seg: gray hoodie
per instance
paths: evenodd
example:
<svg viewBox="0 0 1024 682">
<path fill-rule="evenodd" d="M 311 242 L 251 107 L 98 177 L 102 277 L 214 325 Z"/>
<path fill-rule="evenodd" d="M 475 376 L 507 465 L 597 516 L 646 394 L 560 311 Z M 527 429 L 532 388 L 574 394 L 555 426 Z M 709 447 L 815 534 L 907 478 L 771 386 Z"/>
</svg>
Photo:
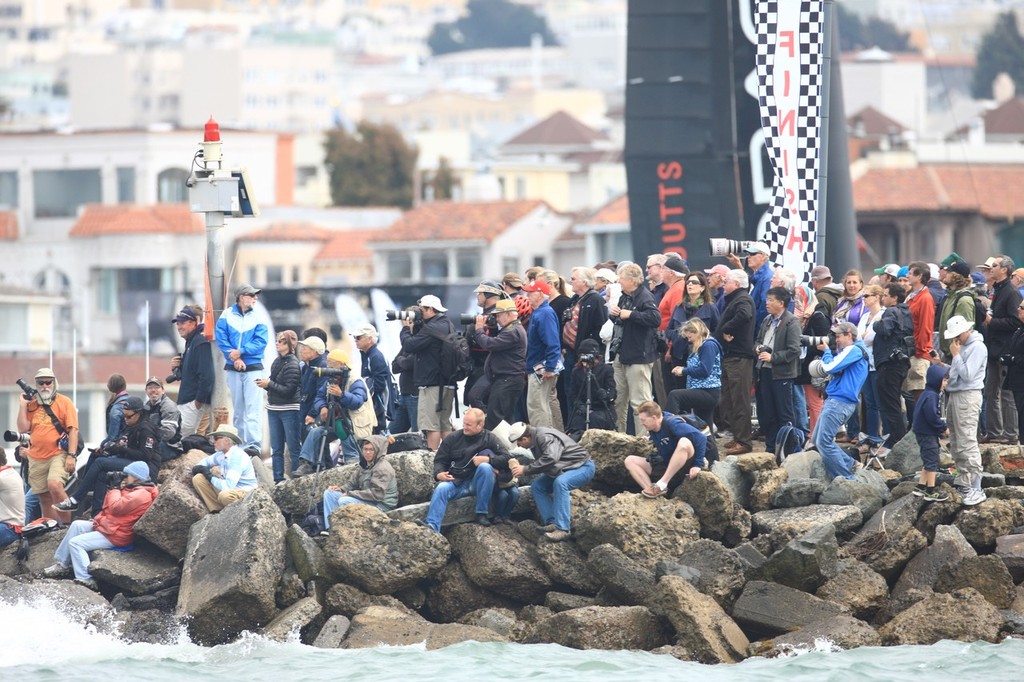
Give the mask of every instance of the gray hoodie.
<svg viewBox="0 0 1024 682">
<path fill-rule="evenodd" d="M 987 351 L 982 335 L 974 329 L 970 334 L 965 342 L 961 345 L 959 354 L 952 359 L 948 376 L 947 392 L 959 392 L 971 390 L 981 391 L 983 388 L 988 358 Z"/>
<path fill-rule="evenodd" d="M 384 436 L 372 435 L 360 441 L 360 456 L 358 466 L 354 467 L 349 480 L 340 490 L 346 495 L 371 502 L 384 511 L 389 511 L 395 508 L 398 502 L 398 490 L 396 474 L 391 464 L 385 458 L 388 442 Z M 372 463 L 367 463 L 361 453 L 362 445 L 366 441 L 374 446 L 376 453 Z"/>
</svg>

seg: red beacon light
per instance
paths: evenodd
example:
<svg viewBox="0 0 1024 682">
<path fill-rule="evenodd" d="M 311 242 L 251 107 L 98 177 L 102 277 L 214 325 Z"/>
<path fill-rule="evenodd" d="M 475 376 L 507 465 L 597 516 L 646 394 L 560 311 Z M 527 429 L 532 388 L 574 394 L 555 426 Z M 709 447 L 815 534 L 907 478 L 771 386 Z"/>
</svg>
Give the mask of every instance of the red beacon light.
<svg viewBox="0 0 1024 682">
<path fill-rule="evenodd" d="M 220 135 L 219 125 L 211 116 L 205 124 L 204 135 L 204 142 L 221 142 Z"/>
</svg>

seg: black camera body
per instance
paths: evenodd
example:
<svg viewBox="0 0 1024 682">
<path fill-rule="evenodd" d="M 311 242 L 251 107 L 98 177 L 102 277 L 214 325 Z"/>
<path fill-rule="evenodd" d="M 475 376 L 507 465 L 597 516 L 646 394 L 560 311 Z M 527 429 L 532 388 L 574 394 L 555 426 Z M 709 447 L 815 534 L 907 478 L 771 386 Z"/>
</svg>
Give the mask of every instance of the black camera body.
<svg viewBox="0 0 1024 682">
<path fill-rule="evenodd" d="M 36 388 L 27 383 L 22 379 L 20 378 L 16 380 L 17 385 L 22 389 L 23 393 L 27 400 L 30 400 L 37 396 L 38 392 Z"/>
<path fill-rule="evenodd" d="M 335 379 L 343 377 L 347 377 L 351 370 L 347 367 L 338 368 L 322 367 L 310 367 L 311 370 L 318 378 L 323 377 L 330 379 Z"/>
<path fill-rule="evenodd" d="M 165 379 L 165 383 L 174 383 L 180 381 L 182 377 L 180 364 L 178 367 L 172 368 L 171 372 Z M 176 356 L 180 361 L 181 355 Z"/>
<path fill-rule="evenodd" d="M 767 353 L 772 354 L 772 348 L 766 345 L 761 344 L 761 345 L 756 346 L 755 351 L 758 354 L 763 353 Z"/>
<path fill-rule="evenodd" d="M 127 478 L 128 474 L 123 471 L 111 471 L 106 474 L 106 482 L 109 487 L 118 487 Z"/>
<path fill-rule="evenodd" d="M 585 354 L 578 355 L 578 360 L 581 364 L 586 365 L 592 365 L 596 364 L 598 358 L 596 354 L 590 353 Z"/>
<path fill-rule="evenodd" d="M 464 313 L 459 315 L 459 323 L 462 325 L 475 325 L 477 314 L 471 313 Z M 497 326 L 496 316 L 492 313 L 485 314 L 485 328 L 495 329 Z"/>
<path fill-rule="evenodd" d="M 385 317 L 386 321 L 402 321 L 409 320 L 415 322 L 422 322 L 423 318 L 422 311 L 418 306 L 410 310 L 389 310 L 385 311 Z"/>
</svg>

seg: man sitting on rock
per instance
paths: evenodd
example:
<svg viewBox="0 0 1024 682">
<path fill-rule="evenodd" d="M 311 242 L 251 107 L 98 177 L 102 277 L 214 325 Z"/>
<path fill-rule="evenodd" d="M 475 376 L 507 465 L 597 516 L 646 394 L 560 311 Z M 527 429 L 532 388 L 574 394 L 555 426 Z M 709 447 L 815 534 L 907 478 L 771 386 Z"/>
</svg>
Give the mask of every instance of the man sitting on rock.
<svg viewBox="0 0 1024 682">
<path fill-rule="evenodd" d="M 632 455 L 626 457 L 624 465 L 634 480 L 640 485 L 642 495 L 649 498 L 656 498 L 666 494 L 668 485 L 677 473 L 689 464 L 688 476 L 691 480 L 704 468 L 707 437 L 680 417 L 663 411 L 659 405 L 652 401 L 646 401 L 638 406 L 637 417 L 646 430 L 657 451 L 647 457 Z M 651 483 L 656 470 L 660 473 L 658 481 Z"/>
<path fill-rule="evenodd" d="M 439 533 L 448 502 L 471 495 L 476 495 L 476 522 L 484 526 L 491 526 L 488 514 L 495 483 L 495 474 L 490 458 L 510 458 L 508 450 L 493 433 L 484 429 L 485 413 L 478 408 L 471 408 L 465 411 L 462 429 L 454 431 L 443 439 L 434 457 L 434 477 L 439 482 L 433 492 L 424 524 Z"/>
<path fill-rule="evenodd" d="M 551 428 L 536 427 L 517 422 L 510 427 L 508 437 L 510 442 L 531 450 L 535 460 L 525 466 L 513 460 L 510 464 L 512 475 L 517 478 L 526 475 L 538 475 L 530 485 L 545 536 L 550 542 L 559 542 L 569 538 L 571 530 L 570 490 L 581 488 L 593 478 L 595 471 L 595 464 L 585 449 L 565 434 Z"/>
<path fill-rule="evenodd" d="M 358 466 L 354 468 L 348 481 L 343 486 L 329 486 L 323 495 L 323 510 L 326 529 L 330 527 L 330 515 L 337 507 L 347 504 L 363 504 L 373 506 L 384 512 L 392 511 L 398 504 L 398 485 L 395 471 L 391 464 L 384 460 L 388 445 L 395 439 L 373 434 L 360 442 L 360 457 Z"/>
<path fill-rule="evenodd" d="M 193 486 L 211 512 L 216 513 L 228 505 L 241 499 L 251 490 L 257 487 L 257 481 L 251 458 L 240 446 L 241 440 L 235 426 L 223 424 L 211 435 L 216 450 L 214 454 L 204 458 L 193 468 Z"/>
<path fill-rule="evenodd" d="M 122 469 L 126 475 L 121 485 L 106 492 L 101 511 L 91 520 L 78 520 L 71 524 L 56 551 L 54 557 L 55 563 L 43 570 L 43 576 L 50 578 L 60 577 L 67 574 L 69 559 L 72 565 L 76 582 L 98 591 L 98 585 L 87 569 L 90 563 L 89 552 L 94 550 L 130 547 L 134 542 L 134 525 L 152 504 L 158 495 L 158 489 L 150 479 L 150 469 L 143 461 L 133 461 Z"/>
</svg>

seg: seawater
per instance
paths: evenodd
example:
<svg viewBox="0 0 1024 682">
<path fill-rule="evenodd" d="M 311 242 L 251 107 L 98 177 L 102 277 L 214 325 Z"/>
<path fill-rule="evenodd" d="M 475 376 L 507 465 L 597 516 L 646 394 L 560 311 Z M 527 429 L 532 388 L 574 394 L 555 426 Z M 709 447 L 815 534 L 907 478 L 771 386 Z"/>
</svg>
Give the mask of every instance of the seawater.
<svg viewBox="0 0 1024 682">
<path fill-rule="evenodd" d="M 556 680 L 560 682 L 608 682 L 612 680 L 777 681 L 816 681 L 897 682 L 903 680 L 1024 681 L 1024 640 L 1007 640 L 999 644 L 944 641 L 931 646 L 880 647 L 841 651 L 822 641 L 810 650 L 779 659 L 750 659 L 735 665 L 707 666 L 643 652 L 576 650 L 548 644 L 530 645 L 467 642 L 431 652 L 420 646 L 351 650 L 318 649 L 293 641 L 278 643 L 249 634 L 230 644 L 213 647 L 199 647 L 181 630 L 164 644 L 129 643 L 72 619 L 57 604 L 41 603 L 0 604 L 0 620 L 5 634 L 0 656 L 0 676 L 5 682 L 86 680 L 152 682 L 201 679 L 205 682 L 340 680 L 347 682 L 423 681 Z"/>
</svg>

